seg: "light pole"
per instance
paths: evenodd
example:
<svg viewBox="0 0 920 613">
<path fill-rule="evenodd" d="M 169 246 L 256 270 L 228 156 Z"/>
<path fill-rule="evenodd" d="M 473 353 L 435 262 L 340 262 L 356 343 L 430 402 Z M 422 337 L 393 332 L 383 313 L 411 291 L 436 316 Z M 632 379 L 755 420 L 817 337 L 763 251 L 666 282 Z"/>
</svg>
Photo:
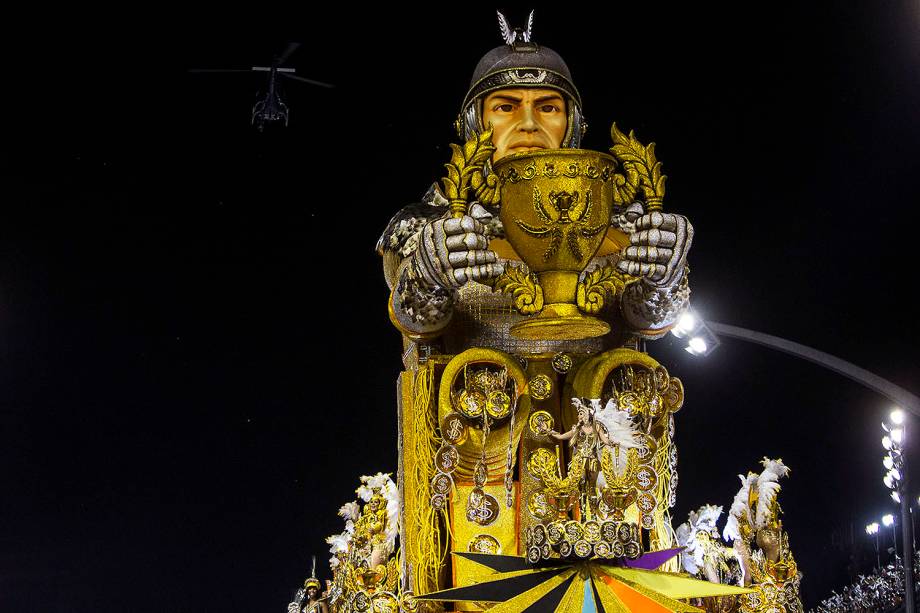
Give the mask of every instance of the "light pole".
<svg viewBox="0 0 920 613">
<path fill-rule="evenodd" d="M 886 433 L 881 442 L 887 453 L 883 460 L 883 467 L 888 470 L 882 482 L 891 490 L 892 499 L 900 505 L 903 563 L 905 583 L 905 610 L 912 613 L 914 609 L 913 570 L 913 529 L 910 507 L 911 498 L 908 487 L 908 464 L 904 449 L 907 436 L 906 429 L 906 416 L 902 410 L 896 409 L 891 412 L 888 423 L 882 423 L 882 428 Z"/>
<path fill-rule="evenodd" d="M 875 548 L 877 559 L 877 564 L 876 568 L 877 572 L 880 572 L 880 563 L 879 540 L 879 525 L 876 521 L 866 526 L 866 533 L 875 536 Z"/>
<path fill-rule="evenodd" d="M 882 521 L 883 525 L 887 527 L 891 527 L 892 533 L 892 541 L 895 559 L 896 561 L 898 557 L 897 543 L 896 540 L 896 530 L 894 520 L 894 516 L 890 514 L 887 514 L 882 517 Z"/>
</svg>

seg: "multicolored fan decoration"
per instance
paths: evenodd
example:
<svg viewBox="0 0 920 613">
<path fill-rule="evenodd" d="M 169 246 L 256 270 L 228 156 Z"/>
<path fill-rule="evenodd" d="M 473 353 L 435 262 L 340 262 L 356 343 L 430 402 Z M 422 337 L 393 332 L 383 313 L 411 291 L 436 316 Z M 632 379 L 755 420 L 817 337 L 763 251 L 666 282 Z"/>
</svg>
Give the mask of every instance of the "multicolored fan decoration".
<svg viewBox="0 0 920 613">
<path fill-rule="evenodd" d="M 626 613 L 632 611 L 655 612 L 703 612 L 698 608 L 681 601 L 686 599 L 750 593 L 750 589 L 702 581 L 685 574 L 663 572 L 654 570 L 679 553 L 680 548 L 646 554 L 630 562 L 597 559 L 582 561 L 552 559 L 533 565 L 525 557 L 457 552 L 453 554 L 493 570 L 493 574 L 485 574 L 480 582 L 468 586 L 444 590 L 416 597 L 417 600 L 499 603 L 489 609 L 490 613 Z"/>
</svg>

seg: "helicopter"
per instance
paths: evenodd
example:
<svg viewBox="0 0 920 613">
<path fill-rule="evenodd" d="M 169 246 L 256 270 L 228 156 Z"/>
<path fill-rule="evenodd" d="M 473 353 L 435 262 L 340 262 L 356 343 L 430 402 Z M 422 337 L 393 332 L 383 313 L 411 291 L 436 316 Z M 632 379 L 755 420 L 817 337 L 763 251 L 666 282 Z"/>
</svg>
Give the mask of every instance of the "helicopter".
<svg viewBox="0 0 920 613">
<path fill-rule="evenodd" d="M 254 66 L 249 69 L 190 69 L 189 73 L 237 73 L 268 72 L 267 90 L 253 106 L 251 113 L 251 124 L 261 132 L 267 124 L 282 121 L 286 127 L 289 121 L 289 108 L 282 97 L 280 90 L 280 77 L 313 85 L 332 89 L 334 85 L 295 75 L 296 69 L 283 66 L 300 45 L 300 43 L 289 43 L 286 49 L 282 54 L 275 56 L 270 66 Z"/>
</svg>

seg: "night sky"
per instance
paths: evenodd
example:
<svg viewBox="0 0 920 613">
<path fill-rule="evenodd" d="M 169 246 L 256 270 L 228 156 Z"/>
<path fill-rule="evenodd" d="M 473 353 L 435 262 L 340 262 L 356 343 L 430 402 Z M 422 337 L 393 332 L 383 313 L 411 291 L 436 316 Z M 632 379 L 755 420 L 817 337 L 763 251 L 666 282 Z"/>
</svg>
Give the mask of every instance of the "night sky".
<svg viewBox="0 0 920 613">
<path fill-rule="evenodd" d="M 400 369 L 400 338 L 386 317 L 387 290 L 373 245 L 393 213 L 421 196 L 448 160 L 453 121 L 478 57 L 500 43 L 493 7 L 416 12 L 394 6 L 362 11 L 352 8 L 295 18 L 279 8 L 224 28 L 202 17 L 87 15 L 49 31 L 37 17 L 7 23 L 0 175 L 0 608 L 12 612 L 281 612 L 309 571 L 310 555 L 328 558 L 323 537 L 342 528 L 335 510 L 353 497 L 358 475 L 396 469 L 395 380 Z M 920 394 L 916 295 L 920 146 L 920 10 L 916 3 L 883 2 L 821 10 L 760 3 L 688 8 L 580 5 L 573 16 L 538 8 L 533 39 L 562 53 L 581 91 L 590 128 L 583 147 L 607 150 L 611 121 L 656 146 L 668 178 L 665 208 L 688 216 L 697 231 L 690 257 L 693 307 L 709 319 L 785 337 L 836 355 Z M 888 400 L 833 373 L 769 350 L 727 339 L 708 359 L 694 359 L 671 336 L 648 347 L 685 384 L 687 401 L 676 419 L 681 472 L 674 526 L 704 502 L 730 506 L 741 473 L 758 469 L 762 456 L 781 457 L 793 469 L 779 496 L 808 607 L 848 581 L 847 565 L 866 573 L 875 559 L 862 527 L 895 508 L 882 484 L 880 424 L 892 406 Z M 245 68 L 270 61 L 290 40 L 303 43 L 289 61 L 299 75 L 336 84 L 333 90 L 286 82 L 291 126 L 257 133 L 248 120 L 264 76 L 187 74 L 188 68 Z M 526 9 L 508 9 L 512 22 L 524 23 Z"/>
</svg>

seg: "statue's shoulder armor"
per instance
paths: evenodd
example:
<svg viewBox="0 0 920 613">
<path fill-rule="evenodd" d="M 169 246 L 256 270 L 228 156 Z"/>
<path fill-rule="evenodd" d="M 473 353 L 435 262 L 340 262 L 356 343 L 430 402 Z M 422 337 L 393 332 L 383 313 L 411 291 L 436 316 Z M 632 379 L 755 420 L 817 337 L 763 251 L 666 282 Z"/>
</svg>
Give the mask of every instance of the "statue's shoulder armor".
<svg viewBox="0 0 920 613">
<path fill-rule="evenodd" d="M 440 205 L 431 200 L 410 204 L 404 207 L 392 217 L 376 245 L 376 250 L 381 255 L 385 252 L 397 252 L 404 257 L 414 250 L 416 244 L 415 237 L 424 224 L 445 216 L 448 211 L 447 205 Z"/>
</svg>

